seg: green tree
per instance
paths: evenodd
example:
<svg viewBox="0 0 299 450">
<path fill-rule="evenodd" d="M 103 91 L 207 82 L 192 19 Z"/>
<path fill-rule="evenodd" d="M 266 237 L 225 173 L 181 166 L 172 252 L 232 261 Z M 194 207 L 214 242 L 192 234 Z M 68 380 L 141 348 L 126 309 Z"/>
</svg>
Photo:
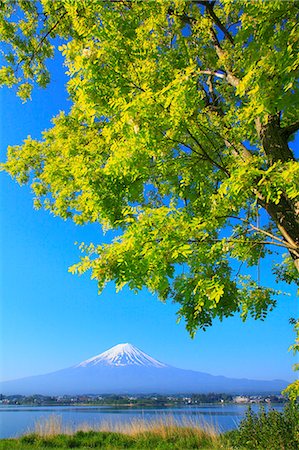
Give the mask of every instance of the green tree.
<svg viewBox="0 0 299 450">
<path fill-rule="evenodd" d="M 244 320 L 248 315 L 262 319 L 275 304 L 274 290 L 261 285 L 249 275 L 243 276 L 232 261 L 249 266 L 257 265 L 273 248 L 285 249 L 285 257 L 280 257 L 273 268 L 278 280 L 298 283 L 299 259 L 299 166 L 289 143 L 299 126 L 298 65 L 298 22 L 299 4 L 295 1 L 223 0 L 219 1 L 59 0 L 54 1 L 2 0 L 0 28 L 6 62 L 0 72 L 0 81 L 8 86 L 18 86 L 18 95 L 26 101 L 34 84 L 46 86 L 49 78 L 45 60 L 53 55 L 53 42 L 60 40 L 59 48 L 64 56 L 69 78 L 67 89 L 73 103 L 70 114 L 60 113 L 53 121 L 53 127 L 44 132 L 41 142 L 29 138 L 20 146 L 10 147 L 4 169 L 21 183 L 30 183 L 35 194 L 35 207 L 44 207 L 64 219 L 71 218 L 78 224 L 97 221 L 106 229 L 117 229 L 120 236 L 108 245 L 82 245 L 83 257 L 70 271 L 80 273 L 90 270 L 101 291 L 107 282 L 114 280 L 118 290 L 126 284 L 136 292 L 144 286 L 164 300 L 172 297 L 180 306 L 178 314 L 186 319 L 187 328 L 192 335 L 198 327 L 205 328 L 217 317 L 221 319 L 239 312 Z"/>
</svg>

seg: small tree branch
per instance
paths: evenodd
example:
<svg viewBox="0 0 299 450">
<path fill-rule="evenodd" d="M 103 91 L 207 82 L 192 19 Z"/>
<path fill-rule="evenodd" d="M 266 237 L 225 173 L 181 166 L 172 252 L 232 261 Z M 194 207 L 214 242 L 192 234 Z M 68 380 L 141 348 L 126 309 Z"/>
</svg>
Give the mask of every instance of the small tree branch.
<svg viewBox="0 0 299 450">
<path fill-rule="evenodd" d="M 190 137 L 191 137 L 201 150 L 203 154 L 209 162 L 210 162 L 220 170 L 225 173 L 229 178 L 230 174 L 227 169 L 227 168 L 219 164 L 217 161 L 213 160 L 205 150 L 196 137 L 192 134 L 188 128 L 186 130 Z"/>
</svg>

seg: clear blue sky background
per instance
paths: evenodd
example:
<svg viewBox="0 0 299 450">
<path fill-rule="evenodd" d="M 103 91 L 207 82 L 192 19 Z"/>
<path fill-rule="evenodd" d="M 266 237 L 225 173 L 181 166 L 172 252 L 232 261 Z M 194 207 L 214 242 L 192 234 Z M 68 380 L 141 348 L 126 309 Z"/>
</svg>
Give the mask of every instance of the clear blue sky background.
<svg viewBox="0 0 299 450">
<path fill-rule="evenodd" d="M 29 187 L 20 187 L 3 172 L 0 176 L 0 218 L 1 222 L 0 237 L 1 264 L 0 268 L 1 320 L 1 380 L 49 372 L 70 366 L 99 353 L 118 343 L 130 342 L 156 358 L 174 366 L 234 377 L 244 377 L 262 379 L 282 378 L 290 381 L 297 378 L 291 368 L 296 359 L 287 351 L 296 336 L 288 322 L 289 317 L 297 317 L 299 311 L 295 288 L 281 285 L 279 288 L 290 292 L 290 296 L 280 296 L 277 307 L 264 322 L 249 321 L 245 324 L 237 317 L 218 322 L 206 332 L 199 331 L 192 341 L 182 324 L 176 325 L 176 304 L 163 304 L 145 290 L 136 296 L 127 289 L 116 295 L 112 285 L 107 287 L 102 295 L 98 297 L 96 283 L 86 276 L 79 278 L 68 273 L 68 267 L 78 260 L 79 252 L 74 241 L 99 243 L 109 239 L 109 235 L 103 236 L 100 226 L 94 224 L 81 227 L 54 217 L 44 211 L 35 211 L 32 206 L 32 196 Z M 20 144 L 28 134 L 39 139 L 42 131 L 51 126 L 51 118 L 61 110 L 69 110 L 65 85 L 66 79 L 60 56 L 55 62 L 51 62 L 52 82 L 47 90 L 34 89 L 32 101 L 24 104 L 15 95 L 15 91 L 6 89 L 0 90 L 1 120 L 0 127 L 1 161 L 5 160 L 6 145 Z M 265 264 L 261 271 L 261 277 L 272 285 L 274 280 Z"/>
</svg>

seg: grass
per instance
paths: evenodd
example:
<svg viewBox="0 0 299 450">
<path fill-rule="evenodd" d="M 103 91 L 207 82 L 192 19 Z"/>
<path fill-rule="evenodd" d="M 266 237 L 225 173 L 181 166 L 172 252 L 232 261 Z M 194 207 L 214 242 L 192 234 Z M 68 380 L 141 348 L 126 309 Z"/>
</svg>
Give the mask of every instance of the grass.
<svg viewBox="0 0 299 450">
<path fill-rule="evenodd" d="M 52 416 L 48 419 L 36 423 L 34 432 L 17 439 L 5 439 L 0 441 L 0 450 L 30 450 L 53 449 L 57 450 L 78 448 L 79 449 L 91 449 L 96 448 L 113 450 L 118 449 L 176 449 L 180 450 L 203 449 L 212 449 L 229 448 L 223 446 L 218 431 L 212 426 L 205 424 L 200 429 L 192 420 L 184 419 L 178 423 L 174 418 L 149 421 L 134 420 L 126 424 L 115 424 L 105 423 L 95 429 L 86 424 L 81 425 L 79 430 L 75 430 L 69 427 L 63 427 L 61 420 L 58 416 Z"/>
</svg>

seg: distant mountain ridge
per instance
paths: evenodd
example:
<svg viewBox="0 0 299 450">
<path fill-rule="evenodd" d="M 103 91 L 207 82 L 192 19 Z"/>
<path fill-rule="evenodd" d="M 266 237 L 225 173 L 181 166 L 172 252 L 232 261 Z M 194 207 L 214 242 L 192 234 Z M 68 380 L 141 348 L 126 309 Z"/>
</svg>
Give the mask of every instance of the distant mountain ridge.
<svg viewBox="0 0 299 450">
<path fill-rule="evenodd" d="M 283 380 L 273 380 L 269 381 L 229 378 L 222 376 L 216 376 L 201 372 L 176 368 L 158 361 L 131 344 L 119 344 L 100 354 L 71 367 L 47 374 L 23 378 L 0 383 L 0 393 L 7 395 L 17 394 L 28 395 L 40 394 L 47 395 L 72 395 L 95 394 L 143 394 L 158 393 L 165 394 L 188 393 L 229 393 L 233 394 L 278 393 L 287 386 L 287 382 Z"/>
</svg>

